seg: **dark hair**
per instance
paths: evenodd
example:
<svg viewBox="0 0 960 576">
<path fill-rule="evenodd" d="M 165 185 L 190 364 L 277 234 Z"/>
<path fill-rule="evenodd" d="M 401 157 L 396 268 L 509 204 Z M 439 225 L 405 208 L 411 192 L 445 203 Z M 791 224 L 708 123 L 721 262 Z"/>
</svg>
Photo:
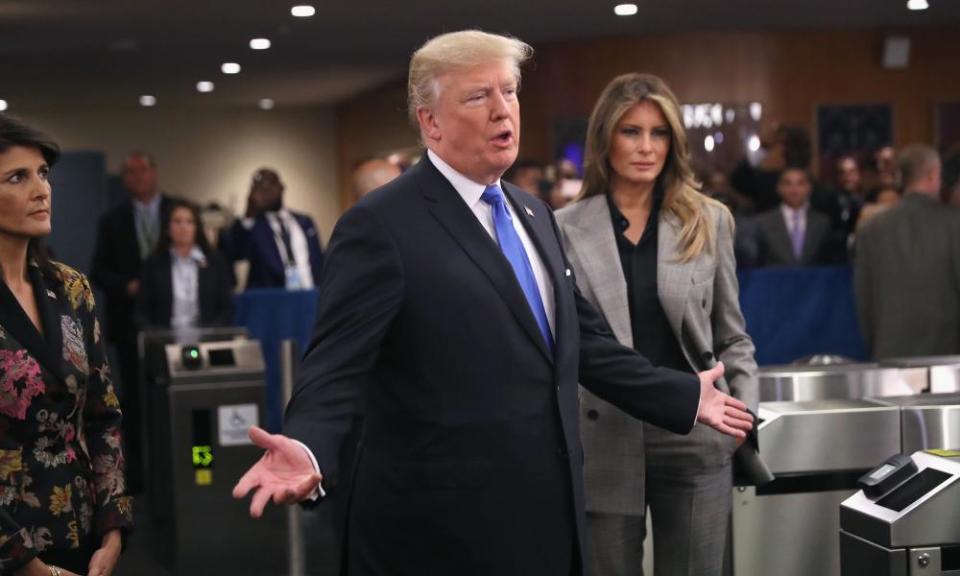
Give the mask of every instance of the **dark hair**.
<svg viewBox="0 0 960 576">
<path fill-rule="evenodd" d="M 201 219 L 199 207 L 195 204 L 186 200 L 180 199 L 172 199 L 169 206 L 168 217 L 172 219 L 173 212 L 178 209 L 187 209 L 191 214 L 194 220 L 195 226 L 195 232 L 194 243 L 203 253 L 206 257 L 210 254 L 211 248 L 204 232 Z M 168 220 L 166 228 L 163 230 L 155 250 L 155 254 L 162 254 L 170 250 L 171 246 L 170 229 L 170 221 Z"/>
<path fill-rule="evenodd" d="M 59 146 L 46 136 L 21 122 L 7 115 L 0 113 L 0 153 L 4 153 L 13 147 L 35 148 L 39 150 L 49 166 L 53 166 L 61 156 Z"/>
<path fill-rule="evenodd" d="M 60 150 L 58 145 L 45 135 L 8 115 L 0 113 L 0 154 L 5 153 L 12 148 L 17 147 L 31 148 L 39 150 L 47 164 L 52 167 L 60 157 Z M 28 243 L 28 259 L 36 262 L 45 274 L 53 274 L 49 253 L 40 238 L 31 238 Z"/>
<path fill-rule="evenodd" d="M 780 173 L 777 180 L 778 185 L 783 178 L 787 172 L 798 172 L 802 174 L 807 181 L 809 185 L 813 186 L 815 181 L 810 171 L 805 168 L 787 164 Z"/>
</svg>

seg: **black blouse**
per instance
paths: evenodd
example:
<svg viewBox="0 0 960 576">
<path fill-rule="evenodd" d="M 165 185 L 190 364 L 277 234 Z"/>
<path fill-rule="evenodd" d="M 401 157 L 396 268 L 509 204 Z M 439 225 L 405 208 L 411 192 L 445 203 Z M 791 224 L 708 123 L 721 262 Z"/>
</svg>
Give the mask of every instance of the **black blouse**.
<svg viewBox="0 0 960 576">
<path fill-rule="evenodd" d="M 653 205 L 646 226 L 638 243 L 634 245 L 625 235 L 630 223 L 617 207 L 611 196 L 607 197 L 623 273 L 626 280 L 634 349 L 655 365 L 694 373 L 686 359 L 664 312 L 659 298 L 657 278 L 659 213 L 663 199 L 662 189 L 658 185 L 654 191 Z"/>
</svg>

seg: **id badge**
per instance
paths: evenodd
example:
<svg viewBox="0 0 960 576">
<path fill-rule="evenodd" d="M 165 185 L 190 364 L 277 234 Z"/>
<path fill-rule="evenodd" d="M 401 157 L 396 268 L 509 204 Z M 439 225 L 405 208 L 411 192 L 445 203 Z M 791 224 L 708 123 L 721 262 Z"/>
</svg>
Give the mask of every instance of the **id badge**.
<svg viewBox="0 0 960 576">
<path fill-rule="evenodd" d="M 296 267 L 292 266 L 285 267 L 285 288 L 288 290 L 299 290 L 303 288 L 299 273 Z"/>
</svg>

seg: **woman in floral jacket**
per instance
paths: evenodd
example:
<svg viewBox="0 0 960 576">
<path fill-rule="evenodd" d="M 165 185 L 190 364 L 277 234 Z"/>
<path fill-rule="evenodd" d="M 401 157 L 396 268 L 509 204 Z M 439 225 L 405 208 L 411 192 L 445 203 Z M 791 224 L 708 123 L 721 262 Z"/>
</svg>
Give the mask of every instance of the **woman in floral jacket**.
<svg viewBox="0 0 960 576">
<path fill-rule="evenodd" d="M 20 123 L 0 114 L 0 574 L 23 576 L 66 576 L 74 573 L 107 576 L 113 572 L 121 549 L 121 534 L 132 526 L 132 499 L 125 495 L 124 461 L 120 433 L 121 414 L 111 378 L 90 286 L 82 274 L 46 258 L 39 239 L 50 233 L 51 188 L 46 176 L 59 154 L 57 146 Z"/>
</svg>

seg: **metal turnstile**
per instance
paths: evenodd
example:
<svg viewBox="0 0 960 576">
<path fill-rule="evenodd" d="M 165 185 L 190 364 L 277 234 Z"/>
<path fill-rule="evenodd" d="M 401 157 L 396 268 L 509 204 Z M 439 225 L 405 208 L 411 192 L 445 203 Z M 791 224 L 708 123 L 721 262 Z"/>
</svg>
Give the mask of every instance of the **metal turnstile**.
<svg viewBox="0 0 960 576">
<path fill-rule="evenodd" d="M 899 407 L 901 414 L 901 447 L 899 451 L 904 454 L 911 454 L 917 451 L 929 449 L 952 450 L 960 450 L 960 394 L 926 394 L 918 396 L 913 396 L 873 399 L 878 403 Z"/>
<path fill-rule="evenodd" d="M 764 402 L 759 407 L 759 453 L 776 477 L 772 483 L 758 488 L 749 487 L 734 489 L 733 501 L 732 556 L 734 574 L 741 576 L 775 575 L 780 576 L 825 576 L 839 573 L 839 551 L 836 538 L 838 526 L 837 510 L 841 502 L 856 490 L 856 479 L 878 462 L 900 450 L 900 410 L 897 406 L 882 405 L 874 401 L 838 399 L 803 402 Z"/>
<path fill-rule="evenodd" d="M 865 475 L 863 489 L 844 501 L 840 508 L 841 576 L 960 576 L 960 461 L 944 458 L 923 452 L 916 452 L 909 458 L 898 455 Z"/>
<path fill-rule="evenodd" d="M 161 504 L 156 500 L 157 493 L 170 489 L 163 484 L 168 475 L 168 471 L 155 465 L 155 455 L 157 451 L 156 440 L 165 434 L 166 423 L 155 420 L 155 389 L 164 389 L 169 378 L 169 373 L 165 348 L 167 344 L 193 345 L 203 342 L 246 340 L 249 336 L 245 327 L 231 326 L 229 327 L 215 327 L 193 328 L 182 330 L 155 328 L 142 331 L 138 333 L 139 383 L 142 391 L 140 395 L 141 402 L 140 413 L 142 420 L 140 424 L 142 445 L 136 448 L 141 450 L 146 482 L 145 486 L 147 498 L 138 498 L 138 504 L 148 501 L 151 513 L 165 514 L 166 510 L 166 502 Z"/>
<path fill-rule="evenodd" d="M 286 523 L 283 508 L 269 506 L 261 519 L 255 521 L 248 517 L 248 502 L 233 500 L 231 492 L 234 484 L 263 451 L 248 441 L 247 429 L 263 419 L 265 412 L 264 364 L 259 342 L 255 340 L 235 340 L 223 342 L 204 342 L 194 345 L 166 344 L 163 348 L 165 359 L 164 373 L 153 375 L 150 397 L 154 425 L 153 452 L 155 519 L 159 528 L 162 559 L 178 574 L 254 574 L 266 576 L 284 574 L 286 569 Z"/>
<path fill-rule="evenodd" d="M 919 393 L 927 388 L 929 368 L 922 366 L 913 367 L 901 366 L 883 366 L 871 363 L 852 363 L 848 364 L 800 366 L 771 366 L 762 368 L 758 374 L 760 402 L 805 401 L 832 399 L 857 399 L 869 397 L 899 396 Z"/>
<path fill-rule="evenodd" d="M 934 393 L 947 393 L 960 392 L 960 356 L 933 356 L 929 357 L 898 358 L 881 361 L 881 366 L 899 368 L 903 370 L 924 370 L 926 383 L 925 390 Z"/>
</svg>

